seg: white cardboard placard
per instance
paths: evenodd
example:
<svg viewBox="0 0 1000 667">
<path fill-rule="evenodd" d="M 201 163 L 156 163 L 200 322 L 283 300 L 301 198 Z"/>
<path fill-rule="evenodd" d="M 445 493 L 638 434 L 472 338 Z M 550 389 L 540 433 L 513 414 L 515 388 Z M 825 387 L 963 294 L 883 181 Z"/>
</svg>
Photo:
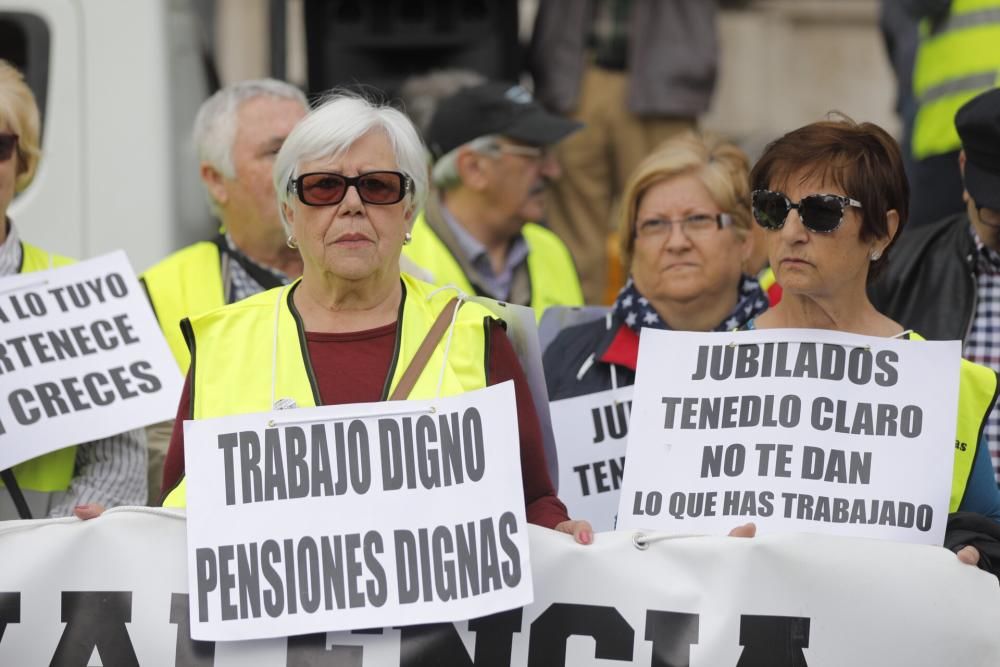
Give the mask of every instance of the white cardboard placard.
<svg viewBox="0 0 1000 667">
<path fill-rule="evenodd" d="M 482 615 L 530 603 L 532 591 L 515 401 L 512 382 L 448 398 L 298 409 L 184 422 L 188 523 L 188 558 L 192 638 L 212 640 L 254 639 L 300 633 L 446 621 Z"/>
<path fill-rule="evenodd" d="M 629 419 L 632 403 L 633 386 L 621 388 L 555 401 L 550 404 L 559 462 L 560 498 L 566 505 L 572 518 L 589 520 L 595 531 L 613 531 L 618 510 L 621 484 L 624 469 Z"/>
<path fill-rule="evenodd" d="M 958 399 L 960 344 L 956 341 L 922 342 L 871 337 L 816 330 L 785 329 L 714 333 L 644 331 L 641 338 L 627 460 L 617 527 L 661 529 L 675 533 L 722 533 L 746 521 L 755 521 L 761 534 L 777 531 L 814 532 L 941 545 L 948 512 Z"/>
<path fill-rule="evenodd" d="M 57 449 L 98 439 L 171 418 L 175 414 L 183 381 L 147 299 L 123 250 L 56 269 L 0 278 L 0 470 Z"/>
</svg>

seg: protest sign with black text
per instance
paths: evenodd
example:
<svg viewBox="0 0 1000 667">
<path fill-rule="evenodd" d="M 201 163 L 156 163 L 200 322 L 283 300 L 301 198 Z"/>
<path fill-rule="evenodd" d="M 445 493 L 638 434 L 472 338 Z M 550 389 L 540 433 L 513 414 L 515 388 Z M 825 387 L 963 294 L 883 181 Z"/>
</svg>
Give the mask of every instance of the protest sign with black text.
<svg viewBox="0 0 1000 667">
<path fill-rule="evenodd" d="M 147 299 L 123 251 L 57 269 L 11 276 L 0 280 L 0 470 L 57 449 L 98 439 L 166 419 L 174 415 L 182 385 L 181 377 Z"/>
<path fill-rule="evenodd" d="M 184 422 L 188 521 L 188 551 L 192 636 L 198 639 L 233 640 L 388 625 L 439 622 L 482 615 L 526 604 L 532 597 L 514 386 L 510 382 L 449 398 L 308 408 Z"/>
<path fill-rule="evenodd" d="M 621 388 L 555 401 L 550 406 L 559 458 L 560 498 L 566 505 L 572 518 L 589 520 L 595 531 L 608 531 L 614 529 L 625 462 L 625 453 L 632 400 L 633 386 Z"/>
<path fill-rule="evenodd" d="M 723 534 L 736 525 L 753 520 L 761 533 L 780 531 L 816 532 L 933 544 L 942 544 L 950 494 L 958 397 L 960 343 L 878 338 L 826 331 L 785 329 L 721 333 L 646 331 L 641 338 L 627 460 L 618 518 L 618 528 L 656 528 L 678 533 L 707 532 Z"/>
</svg>

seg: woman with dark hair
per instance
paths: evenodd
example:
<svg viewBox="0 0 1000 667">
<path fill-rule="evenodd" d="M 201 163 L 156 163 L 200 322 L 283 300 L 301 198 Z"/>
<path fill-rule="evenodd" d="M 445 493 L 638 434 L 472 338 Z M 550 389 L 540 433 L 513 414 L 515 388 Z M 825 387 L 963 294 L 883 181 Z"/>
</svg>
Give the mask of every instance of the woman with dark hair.
<svg viewBox="0 0 1000 667">
<path fill-rule="evenodd" d="M 870 336 L 920 338 L 877 310 L 867 297 L 866 286 L 887 263 L 893 243 L 907 223 L 909 191 L 898 146 L 886 132 L 876 125 L 840 119 L 814 123 L 790 132 L 770 144 L 750 173 L 753 216 L 764 230 L 770 263 L 784 292 L 779 304 L 748 323 L 748 328 L 806 328 L 834 330 Z M 1000 521 L 1000 493 L 995 483 L 986 444 L 979 435 L 996 398 L 997 377 L 993 370 L 962 360 L 961 367 L 957 441 L 970 444 L 964 449 L 954 447 L 955 463 L 949 512 L 969 511 Z M 978 563 L 981 554 L 972 546 L 954 545 L 963 562 Z"/>
</svg>

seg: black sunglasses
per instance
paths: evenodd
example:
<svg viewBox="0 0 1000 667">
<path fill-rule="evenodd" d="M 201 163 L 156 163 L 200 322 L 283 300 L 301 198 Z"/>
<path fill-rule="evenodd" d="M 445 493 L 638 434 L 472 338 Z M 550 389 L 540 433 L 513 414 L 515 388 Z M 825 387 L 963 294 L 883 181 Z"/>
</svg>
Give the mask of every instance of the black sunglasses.
<svg viewBox="0 0 1000 667">
<path fill-rule="evenodd" d="M 394 171 L 374 171 L 350 177 L 331 172 L 312 172 L 304 174 L 289 182 L 289 191 L 295 193 L 303 204 L 311 206 L 326 206 L 339 204 L 344 198 L 349 188 L 354 185 L 362 202 L 377 205 L 390 205 L 400 202 L 413 188 L 413 181 L 407 174 Z"/>
<path fill-rule="evenodd" d="M 832 194 L 812 194 L 804 197 L 797 203 L 792 203 L 784 193 L 760 189 L 752 192 L 752 207 L 754 218 L 761 227 L 770 230 L 780 230 L 784 225 L 788 214 L 792 209 L 796 209 L 804 227 L 813 232 L 830 233 L 834 231 L 842 224 L 845 207 L 861 208 L 861 202 L 851 198 Z"/>
<path fill-rule="evenodd" d="M 0 133 L 0 162 L 5 161 L 11 158 L 17 145 L 19 138 L 17 134 L 9 133 Z"/>
</svg>

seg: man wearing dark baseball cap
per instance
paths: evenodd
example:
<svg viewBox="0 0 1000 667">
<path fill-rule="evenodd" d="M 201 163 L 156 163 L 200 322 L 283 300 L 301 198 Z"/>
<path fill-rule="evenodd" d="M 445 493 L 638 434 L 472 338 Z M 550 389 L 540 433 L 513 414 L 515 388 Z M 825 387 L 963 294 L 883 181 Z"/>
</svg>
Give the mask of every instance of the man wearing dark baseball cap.
<svg viewBox="0 0 1000 667">
<path fill-rule="evenodd" d="M 582 291 L 567 245 L 539 223 L 544 219 L 544 196 L 547 184 L 561 173 L 548 148 L 580 128 L 580 124 L 548 113 L 520 86 L 491 82 L 462 89 L 438 103 L 425 137 L 434 160 L 432 173 L 435 189 L 412 229 L 412 241 L 404 247 L 404 255 L 431 275 L 434 283 L 455 285 L 466 292 L 533 307 L 538 317 L 550 305 L 582 305 Z"/>
<path fill-rule="evenodd" d="M 994 88 L 970 100 L 956 113 L 955 124 L 962 143 L 959 162 L 963 180 L 966 211 L 931 224 L 907 230 L 896 241 L 890 263 L 884 275 L 869 289 L 873 304 L 883 313 L 930 339 L 963 340 L 963 357 L 1000 371 L 1000 201 L 1000 88 Z M 1000 480 L 1000 411 L 993 410 L 985 430 L 995 471 Z"/>
</svg>

